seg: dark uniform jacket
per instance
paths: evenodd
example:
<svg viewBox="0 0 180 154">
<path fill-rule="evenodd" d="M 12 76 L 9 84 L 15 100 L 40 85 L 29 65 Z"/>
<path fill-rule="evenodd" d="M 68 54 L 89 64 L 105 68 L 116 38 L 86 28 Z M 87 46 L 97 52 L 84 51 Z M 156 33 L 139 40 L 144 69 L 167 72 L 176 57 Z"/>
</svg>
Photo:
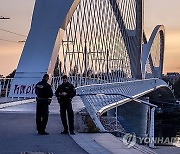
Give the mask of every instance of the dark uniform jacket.
<svg viewBox="0 0 180 154">
<path fill-rule="evenodd" d="M 43 79 L 43 80 L 37 83 L 35 88 L 35 92 L 37 96 L 37 100 L 47 101 L 46 100 L 48 101 L 48 98 L 52 98 L 53 94 L 53 92 L 50 85 L 48 84 L 46 80 Z"/>
<path fill-rule="evenodd" d="M 67 82 L 68 83 L 63 83 L 60 85 L 58 87 L 55 93 L 57 98 L 58 98 L 58 102 L 71 102 L 72 98 L 76 95 L 76 91 L 74 87 L 71 83 Z M 65 96 L 60 96 L 60 92 L 61 94 L 62 92 L 66 92 L 68 94 Z"/>
</svg>

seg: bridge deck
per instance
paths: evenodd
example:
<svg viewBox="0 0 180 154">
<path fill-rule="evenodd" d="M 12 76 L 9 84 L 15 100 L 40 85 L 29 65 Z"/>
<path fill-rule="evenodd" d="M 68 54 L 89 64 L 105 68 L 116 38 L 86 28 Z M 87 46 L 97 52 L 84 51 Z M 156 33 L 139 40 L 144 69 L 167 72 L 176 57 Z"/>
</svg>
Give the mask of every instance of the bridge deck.
<svg viewBox="0 0 180 154">
<path fill-rule="evenodd" d="M 144 153 L 148 149 L 137 145 L 136 148 L 127 149 L 120 140 L 109 134 L 103 134 L 99 133 L 93 134 L 78 133 L 74 136 L 64 135 L 60 135 L 60 131 L 62 130 L 62 126 L 60 122 L 59 115 L 59 107 L 56 99 L 54 98 L 52 103 L 50 106 L 50 115 L 47 130 L 51 134 L 48 136 L 40 136 L 36 135 L 35 126 L 35 103 L 31 103 L 18 105 L 4 108 L 0 110 L 0 123 L 2 124 L 0 128 L 0 134 L 2 139 L 0 142 L 1 146 L 0 147 L 0 153 L 4 153 L 8 152 L 10 153 L 30 151 L 53 152 L 53 154 L 66 153 L 86 153 L 85 150 L 89 153 L 129 153 L 135 154 Z M 83 106 L 82 102 L 79 97 L 75 97 L 73 103 L 73 107 L 75 112 L 80 110 Z M 148 153 L 153 153 L 150 149 Z M 82 147 L 83 149 L 79 148 Z"/>
</svg>

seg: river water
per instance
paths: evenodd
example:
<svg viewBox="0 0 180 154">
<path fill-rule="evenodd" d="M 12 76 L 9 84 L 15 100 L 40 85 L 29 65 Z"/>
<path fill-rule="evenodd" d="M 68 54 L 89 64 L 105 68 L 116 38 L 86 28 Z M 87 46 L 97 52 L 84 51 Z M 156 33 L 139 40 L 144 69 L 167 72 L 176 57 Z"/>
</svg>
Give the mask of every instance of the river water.
<svg viewBox="0 0 180 154">
<path fill-rule="evenodd" d="M 166 144 L 170 145 L 174 144 L 179 147 L 180 147 L 180 113 L 171 113 L 167 114 L 157 115 L 155 117 L 155 137 L 158 138 L 160 143 L 156 143 L 159 144 Z M 163 142 L 162 140 L 163 138 Z"/>
</svg>

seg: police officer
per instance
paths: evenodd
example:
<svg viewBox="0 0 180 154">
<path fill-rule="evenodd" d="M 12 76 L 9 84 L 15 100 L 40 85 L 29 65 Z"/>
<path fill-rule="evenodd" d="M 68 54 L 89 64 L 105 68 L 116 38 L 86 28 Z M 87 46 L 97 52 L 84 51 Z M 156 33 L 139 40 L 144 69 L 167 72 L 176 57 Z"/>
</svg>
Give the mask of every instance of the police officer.
<svg viewBox="0 0 180 154">
<path fill-rule="evenodd" d="M 57 98 L 60 105 L 60 114 L 62 122 L 64 129 L 64 131 L 60 133 L 63 134 L 67 134 L 69 133 L 70 130 L 70 134 L 74 135 L 74 115 L 72 107 L 72 102 L 71 104 L 72 98 L 76 95 L 76 91 L 74 87 L 71 83 L 68 82 L 68 78 L 65 74 L 62 78 L 63 79 L 63 83 L 60 85 L 58 87 L 55 93 Z M 69 131 L 68 130 L 67 120 L 66 115 L 66 111 L 68 115 L 69 129 Z"/>
<path fill-rule="evenodd" d="M 35 92 L 37 96 L 36 101 L 37 99 L 36 112 L 36 122 L 38 134 L 43 135 L 47 135 L 50 134 L 45 131 L 48 120 L 49 110 L 49 106 L 51 102 L 51 99 L 53 95 L 53 92 L 50 85 L 46 82 L 49 80 L 49 75 L 47 74 L 46 73 L 43 77 L 42 81 L 41 81 L 37 83 L 35 88 Z"/>
</svg>

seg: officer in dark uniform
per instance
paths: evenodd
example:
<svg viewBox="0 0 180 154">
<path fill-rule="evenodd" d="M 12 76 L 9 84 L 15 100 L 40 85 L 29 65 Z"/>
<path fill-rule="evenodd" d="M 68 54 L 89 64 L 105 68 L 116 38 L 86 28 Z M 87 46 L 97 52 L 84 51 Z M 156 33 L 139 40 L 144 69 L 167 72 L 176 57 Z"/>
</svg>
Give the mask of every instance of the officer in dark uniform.
<svg viewBox="0 0 180 154">
<path fill-rule="evenodd" d="M 72 107 L 72 102 L 71 104 L 72 98 L 76 95 L 76 91 L 74 87 L 71 83 L 68 82 L 68 79 L 66 75 L 65 75 L 61 78 L 63 79 L 63 83 L 60 85 L 58 87 L 55 93 L 57 98 L 58 98 L 58 101 L 60 105 L 60 114 L 62 122 L 64 129 L 64 131 L 60 133 L 63 134 L 67 134 L 69 133 L 70 130 L 70 134 L 74 135 L 75 134 L 74 131 L 74 115 Z M 68 115 L 69 129 L 69 131 L 68 130 L 67 120 L 66 115 L 66 111 Z"/>
<path fill-rule="evenodd" d="M 37 83 L 35 88 L 35 92 L 37 96 L 36 101 L 37 99 L 36 114 L 36 122 L 38 134 L 43 135 L 47 135 L 50 134 L 45 131 L 48 120 L 49 110 L 49 106 L 51 102 L 51 99 L 53 95 L 53 92 L 50 85 L 46 82 L 49 80 L 49 75 L 47 74 L 46 73 L 43 77 L 42 81 L 41 81 Z"/>
</svg>

